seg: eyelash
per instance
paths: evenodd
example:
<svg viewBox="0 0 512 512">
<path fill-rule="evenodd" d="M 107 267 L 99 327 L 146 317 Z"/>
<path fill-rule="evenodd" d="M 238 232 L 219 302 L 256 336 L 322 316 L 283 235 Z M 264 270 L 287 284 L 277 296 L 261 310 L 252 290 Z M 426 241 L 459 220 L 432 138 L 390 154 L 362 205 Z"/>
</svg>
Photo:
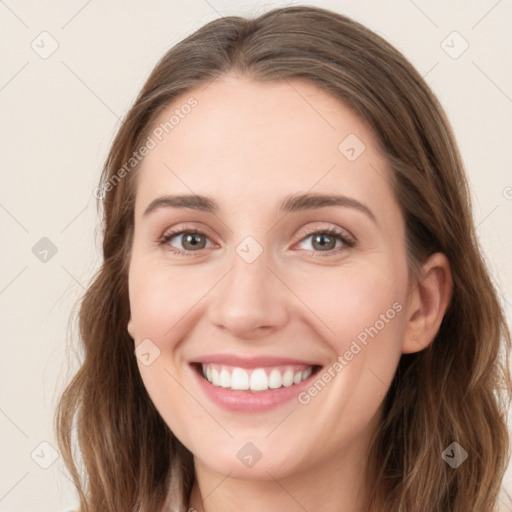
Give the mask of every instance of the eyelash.
<svg viewBox="0 0 512 512">
<path fill-rule="evenodd" d="M 336 249 L 325 251 L 307 251 L 314 253 L 316 257 L 328 257 L 354 246 L 356 242 L 342 232 L 334 228 L 326 228 L 324 229 L 313 229 L 305 234 L 305 236 L 298 242 L 302 242 L 311 236 L 320 234 L 332 236 L 343 243 L 343 246 Z M 182 234 L 195 234 L 209 237 L 203 231 L 196 229 L 178 229 L 167 233 L 157 240 L 158 245 L 163 245 L 168 243 L 173 238 Z M 201 250 L 197 251 L 177 250 L 170 246 L 168 248 L 172 253 L 184 256 L 194 256 L 201 252 Z"/>
</svg>

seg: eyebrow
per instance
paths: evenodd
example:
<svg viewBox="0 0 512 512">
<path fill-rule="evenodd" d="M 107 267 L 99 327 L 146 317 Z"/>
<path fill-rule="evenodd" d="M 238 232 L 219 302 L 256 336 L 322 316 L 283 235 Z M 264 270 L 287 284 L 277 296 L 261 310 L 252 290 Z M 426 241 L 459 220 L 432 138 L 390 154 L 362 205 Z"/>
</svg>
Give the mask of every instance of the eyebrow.
<svg viewBox="0 0 512 512">
<path fill-rule="evenodd" d="M 365 214 L 376 223 L 376 218 L 372 211 L 365 205 L 357 200 L 346 196 L 340 195 L 312 193 L 303 193 L 286 196 L 278 205 L 280 211 L 284 213 L 315 209 L 332 206 L 337 206 L 353 208 Z M 193 194 L 187 195 L 168 195 L 157 198 L 151 202 L 143 213 L 144 218 L 154 212 L 163 208 L 185 208 L 212 213 L 216 214 L 219 210 L 219 206 L 217 202 L 211 198 L 205 196 Z"/>
</svg>

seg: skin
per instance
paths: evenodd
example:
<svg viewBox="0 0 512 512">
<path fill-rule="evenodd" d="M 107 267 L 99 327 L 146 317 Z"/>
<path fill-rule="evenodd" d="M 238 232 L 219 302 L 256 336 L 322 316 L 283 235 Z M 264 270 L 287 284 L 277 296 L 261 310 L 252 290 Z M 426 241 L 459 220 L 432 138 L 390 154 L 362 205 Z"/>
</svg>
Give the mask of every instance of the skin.
<svg viewBox="0 0 512 512">
<path fill-rule="evenodd" d="M 406 258 L 404 220 L 390 184 L 390 175 L 374 134 L 346 105 L 306 81 L 260 83 L 231 73 L 204 87 L 189 91 L 166 108 L 155 125 L 168 119 L 192 95 L 199 103 L 144 159 L 137 180 L 134 235 L 129 274 L 131 318 L 127 327 L 136 347 L 148 337 L 161 353 L 149 366 L 137 362 L 150 397 L 170 429 L 194 455 L 196 477 L 189 506 L 199 511 L 358 511 L 368 490 L 363 477 L 368 446 L 382 415 L 382 404 L 402 354 L 422 350 L 433 340 L 449 302 L 452 288 L 449 265 L 443 254 L 434 254 L 424 265 L 419 281 L 410 279 Z M 326 368 L 347 351 L 358 334 L 374 324 L 395 302 L 402 308 L 327 385 L 305 405 L 294 399 L 266 413 L 240 413 L 226 410 L 211 402 L 201 389 L 188 362 L 201 355 L 216 353 L 282 356 L 317 362 Z M 331 206 L 282 214 L 276 205 L 287 195 L 303 192 L 343 194 L 368 206 L 376 219 L 353 207 Z M 146 216 L 142 215 L 153 199 L 168 194 L 195 194 L 212 197 L 221 207 L 216 214 L 184 208 L 161 208 Z M 306 228 L 336 228 L 357 240 L 353 247 L 332 242 L 328 257 Z M 192 248 L 180 234 L 161 246 L 156 242 L 173 227 L 202 230 L 206 235 L 199 249 Z M 235 250 L 248 235 L 254 238 L 264 251 L 249 265 Z M 352 162 L 337 147 L 351 133 L 364 142 L 365 151 Z M 247 442 L 254 443 L 263 457 L 249 469 L 236 456 Z M 169 250 L 171 245 L 177 250 L 198 251 L 192 255 L 178 255 Z"/>
</svg>

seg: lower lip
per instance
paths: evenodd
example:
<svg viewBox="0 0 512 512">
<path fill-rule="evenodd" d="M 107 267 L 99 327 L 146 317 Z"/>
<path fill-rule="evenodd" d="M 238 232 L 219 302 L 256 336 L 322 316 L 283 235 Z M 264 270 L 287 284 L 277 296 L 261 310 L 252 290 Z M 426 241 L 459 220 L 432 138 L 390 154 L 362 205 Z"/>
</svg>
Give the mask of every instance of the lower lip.
<svg viewBox="0 0 512 512">
<path fill-rule="evenodd" d="M 237 390 L 215 386 L 202 376 L 192 367 L 192 370 L 198 380 L 201 387 L 211 401 L 227 410 L 241 412 L 263 412 L 271 410 L 297 397 L 299 393 L 310 385 L 310 379 L 319 372 L 315 372 L 305 380 L 297 384 L 287 387 L 283 387 L 256 392 Z"/>
</svg>

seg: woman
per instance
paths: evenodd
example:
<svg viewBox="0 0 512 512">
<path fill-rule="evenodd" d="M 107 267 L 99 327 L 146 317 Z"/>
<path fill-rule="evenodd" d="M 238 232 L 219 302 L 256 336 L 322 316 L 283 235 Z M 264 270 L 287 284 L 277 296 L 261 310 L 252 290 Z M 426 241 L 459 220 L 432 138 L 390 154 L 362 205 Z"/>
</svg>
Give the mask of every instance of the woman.
<svg viewBox="0 0 512 512">
<path fill-rule="evenodd" d="M 428 86 L 400 53 L 365 27 L 336 13 L 314 7 L 290 7 L 270 11 L 255 19 L 228 17 L 211 22 L 171 49 L 156 66 L 121 126 L 108 156 L 98 193 L 104 209 L 103 265 L 81 303 L 80 322 L 85 359 L 60 401 L 56 422 L 61 451 L 78 489 L 82 511 L 203 511 L 258 510 L 486 512 L 498 510 L 500 485 L 509 456 L 505 417 L 511 385 L 508 363 L 510 335 L 477 243 L 465 175 L 448 120 Z M 71 447 L 73 421 L 86 475 L 81 476 Z"/>
</svg>

